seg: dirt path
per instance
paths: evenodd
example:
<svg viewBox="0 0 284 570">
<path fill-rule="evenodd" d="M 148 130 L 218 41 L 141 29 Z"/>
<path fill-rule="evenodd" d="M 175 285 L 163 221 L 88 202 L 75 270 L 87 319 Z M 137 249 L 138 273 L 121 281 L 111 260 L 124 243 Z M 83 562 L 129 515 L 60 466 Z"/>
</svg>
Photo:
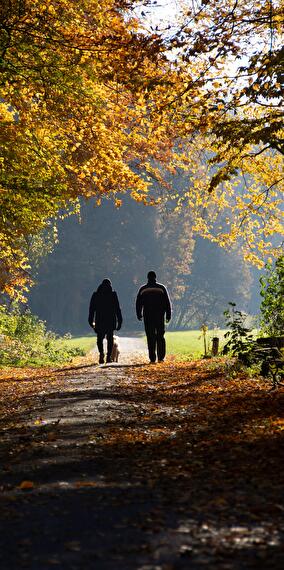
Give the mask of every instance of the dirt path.
<svg viewBox="0 0 284 570">
<path fill-rule="evenodd" d="M 121 356 L 120 361 L 123 362 L 129 362 L 129 355 L 131 355 L 130 360 L 135 363 L 137 360 L 137 356 L 143 357 L 147 360 L 147 351 L 146 342 L 143 338 L 131 337 L 119 337 L 119 343 L 121 352 Z"/>
<path fill-rule="evenodd" d="M 54 566 L 61 569 L 132 570 L 178 570 L 211 568 L 225 570 L 266 568 L 277 570 L 283 567 L 283 527 L 279 521 L 283 513 L 281 505 L 275 506 L 275 493 L 264 481 L 262 489 L 257 476 L 236 471 L 242 453 L 254 455 L 251 449 L 242 449 L 240 455 L 232 457 L 222 443 L 215 466 L 214 457 L 217 447 L 206 450 L 207 464 L 198 446 L 200 434 L 204 440 L 205 430 L 198 423 L 200 401 L 195 401 L 191 394 L 187 405 L 180 406 L 176 397 L 167 398 L 162 383 L 158 390 L 152 383 L 144 390 L 135 391 L 137 373 L 145 358 L 145 346 L 140 340 L 128 339 L 121 342 L 136 351 L 134 358 L 128 356 L 125 347 L 120 365 L 96 366 L 69 374 L 58 389 L 42 391 L 29 397 L 29 412 L 16 411 L 11 419 L 10 428 L 4 432 L 1 449 L 1 520 L 0 545 L 2 570 L 26 569 L 44 570 Z M 183 425 L 185 417 L 193 421 L 189 440 Z M 143 366 L 143 376 L 151 378 L 153 367 Z M 175 377 L 176 371 L 174 365 L 165 372 Z M 157 365 L 156 370 L 163 372 L 162 365 Z M 182 446 L 177 442 L 186 435 Z M 267 475 L 271 482 L 268 464 Z"/>
<path fill-rule="evenodd" d="M 120 353 L 119 360 L 119 364 L 125 364 L 141 362 L 148 363 L 148 354 L 147 349 L 146 342 L 143 338 L 135 337 L 122 337 L 117 334 Z M 95 346 L 92 352 L 97 362 L 98 359 L 98 352 Z M 106 346 L 106 341 L 104 341 L 104 342 Z"/>
</svg>

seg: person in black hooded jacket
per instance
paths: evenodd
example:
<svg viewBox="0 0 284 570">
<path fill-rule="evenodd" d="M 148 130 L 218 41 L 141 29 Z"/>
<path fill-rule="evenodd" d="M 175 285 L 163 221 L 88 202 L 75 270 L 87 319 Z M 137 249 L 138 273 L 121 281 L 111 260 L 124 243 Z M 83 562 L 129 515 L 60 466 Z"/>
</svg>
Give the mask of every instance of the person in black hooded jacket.
<svg viewBox="0 0 284 570">
<path fill-rule="evenodd" d="M 117 293 L 113 291 L 111 281 L 108 279 L 104 279 L 92 296 L 90 301 L 88 322 L 97 334 L 97 344 L 100 355 L 99 360 L 100 365 L 104 363 L 104 354 L 103 341 L 106 335 L 107 339 L 107 357 L 106 362 L 111 362 L 111 356 L 113 345 L 113 334 L 114 330 L 120 330 L 123 321 Z"/>
</svg>

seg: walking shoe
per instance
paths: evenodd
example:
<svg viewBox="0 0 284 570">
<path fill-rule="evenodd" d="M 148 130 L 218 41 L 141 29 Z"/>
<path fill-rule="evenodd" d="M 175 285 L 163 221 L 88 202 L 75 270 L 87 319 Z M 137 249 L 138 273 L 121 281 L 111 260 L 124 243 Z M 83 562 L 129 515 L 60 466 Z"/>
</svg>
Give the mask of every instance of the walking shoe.
<svg viewBox="0 0 284 570">
<path fill-rule="evenodd" d="M 159 363 L 163 363 L 164 361 L 164 359 L 159 359 L 158 361 Z"/>
<path fill-rule="evenodd" d="M 100 354 L 99 360 L 99 364 L 104 364 L 104 355 L 102 354 Z"/>
</svg>

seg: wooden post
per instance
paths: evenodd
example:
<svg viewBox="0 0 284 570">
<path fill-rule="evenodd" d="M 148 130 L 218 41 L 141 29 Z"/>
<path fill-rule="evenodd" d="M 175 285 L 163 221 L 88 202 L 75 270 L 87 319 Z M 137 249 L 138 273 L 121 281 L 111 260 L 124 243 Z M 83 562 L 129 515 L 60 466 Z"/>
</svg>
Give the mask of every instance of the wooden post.
<svg viewBox="0 0 284 570">
<path fill-rule="evenodd" d="M 218 355 L 219 347 L 219 338 L 217 337 L 213 337 L 212 340 L 212 356 L 216 356 Z"/>
</svg>

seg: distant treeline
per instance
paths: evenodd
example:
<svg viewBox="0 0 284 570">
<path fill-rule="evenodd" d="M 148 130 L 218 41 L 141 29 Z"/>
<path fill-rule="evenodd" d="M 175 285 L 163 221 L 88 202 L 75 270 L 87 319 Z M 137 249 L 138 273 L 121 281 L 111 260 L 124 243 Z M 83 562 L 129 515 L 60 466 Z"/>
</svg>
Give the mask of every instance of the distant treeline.
<svg viewBox="0 0 284 570">
<path fill-rule="evenodd" d="M 257 311 L 258 301 L 252 271 L 246 266 L 237 252 L 227 253 L 215 244 L 201 238 L 193 239 L 189 213 L 167 213 L 158 208 L 143 205 L 127 200 L 119 210 L 108 200 L 99 207 L 90 202 L 82 204 L 81 221 L 75 216 L 58 223 L 59 242 L 54 251 L 43 259 L 38 273 L 37 284 L 30 292 L 29 303 L 32 311 L 48 322 L 48 326 L 59 333 L 86 334 L 89 330 L 87 322 L 89 298 L 104 277 L 110 277 L 120 299 L 124 318 L 124 330 L 138 330 L 139 326 L 136 320 L 134 306 L 137 289 L 145 280 L 148 269 L 155 269 L 159 280 L 167 285 L 172 297 L 174 309 L 171 327 L 182 329 L 197 328 L 204 322 L 211 326 L 222 324 L 224 307 L 233 299 L 243 309 L 253 312 Z"/>
</svg>

